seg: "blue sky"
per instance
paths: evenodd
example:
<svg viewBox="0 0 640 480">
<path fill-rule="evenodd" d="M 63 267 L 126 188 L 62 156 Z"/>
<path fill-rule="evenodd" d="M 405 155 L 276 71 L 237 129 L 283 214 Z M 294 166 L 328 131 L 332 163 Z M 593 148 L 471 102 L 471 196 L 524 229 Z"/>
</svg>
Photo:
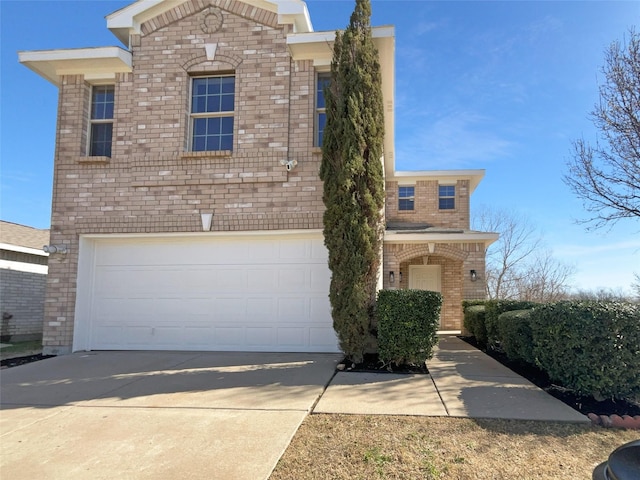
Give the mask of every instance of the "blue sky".
<svg viewBox="0 0 640 480">
<path fill-rule="evenodd" d="M 486 175 L 472 199 L 473 207 L 507 208 L 525 214 L 543 232 L 545 242 L 557 257 L 575 265 L 577 272 L 572 284 L 579 288 L 629 288 L 635 272 L 640 272 L 640 221 L 623 222 L 608 230 L 589 232 L 573 221 L 585 215 L 581 204 L 561 181 L 573 138 L 595 139 L 596 131 L 587 116 L 598 98 L 597 91 L 604 50 L 610 42 L 621 38 L 640 18 L 640 2 L 550 1 L 521 2 L 372 0 L 372 25 L 396 25 L 396 169 L 401 170 L 454 169 L 486 169 Z M 104 16 L 132 2 L 126 1 L 43 1 L 0 0 L 1 31 L 0 116 L 0 219 L 45 228 L 49 227 L 57 98 L 57 88 L 18 63 L 16 51 L 27 50 L 119 45 L 118 40 L 107 30 Z M 354 5 L 352 0 L 307 0 L 315 31 L 345 28 Z"/>
</svg>

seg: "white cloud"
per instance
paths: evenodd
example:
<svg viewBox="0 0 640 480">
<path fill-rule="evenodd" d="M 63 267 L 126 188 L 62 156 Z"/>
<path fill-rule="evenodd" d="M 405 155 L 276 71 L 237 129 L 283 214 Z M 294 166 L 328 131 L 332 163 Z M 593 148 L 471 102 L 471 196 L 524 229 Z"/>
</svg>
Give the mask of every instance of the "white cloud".
<svg viewBox="0 0 640 480">
<path fill-rule="evenodd" d="M 396 162 L 399 169 L 446 169 L 469 168 L 505 157 L 512 149 L 514 145 L 510 140 L 502 137 L 492 129 L 493 122 L 487 117 L 472 112 L 458 111 L 441 117 L 430 124 L 405 126 L 399 123 L 396 127 Z"/>
<path fill-rule="evenodd" d="M 632 252 L 640 255 L 640 239 L 634 239 L 630 240 L 622 241 L 612 243 L 595 245 L 584 245 L 570 244 L 554 246 L 554 253 L 555 253 L 564 257 L 592 257 L 609 252 L 620 254 L 622 250 L 631 250 Z M 636 268 L 640 269 L 640 261 L 639 259 Z"/>
</svg>

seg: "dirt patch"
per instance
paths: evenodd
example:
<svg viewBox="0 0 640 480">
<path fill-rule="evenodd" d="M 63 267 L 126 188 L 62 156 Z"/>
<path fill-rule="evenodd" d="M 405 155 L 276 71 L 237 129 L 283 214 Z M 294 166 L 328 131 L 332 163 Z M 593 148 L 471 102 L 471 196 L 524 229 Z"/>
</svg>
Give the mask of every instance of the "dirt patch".
<svg viewBox="0 0 640 480">
<path fill-rule="evenodd" d="M 386 363 L 381 361 L 377 353 L 373 354 L 363 354 L 363 362 L 359 363 L 354 363 L 348 358 L 344 358 L 338 365 L 338 370 L 349 372 L 391 373 L 424 374 L 429 374 L 425 364 L 404 364 Z"/>
<path fill-rule="evenodd" d="M 10 358 L 0 360 L 0 368 L 9 368 L 50 358 L 54 356 L 40 354 L 29 355 L 25 356 Z"/>
</svg>

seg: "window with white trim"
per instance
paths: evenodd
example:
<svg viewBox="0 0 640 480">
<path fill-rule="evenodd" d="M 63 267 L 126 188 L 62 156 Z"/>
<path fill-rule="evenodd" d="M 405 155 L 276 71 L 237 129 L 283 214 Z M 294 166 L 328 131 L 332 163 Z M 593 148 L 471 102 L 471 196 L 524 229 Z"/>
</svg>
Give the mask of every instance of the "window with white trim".
<svg viewBox="0 0 640 480">
<path fill-rule="evenodd" d="M 191 108 L 190 117 L 190 129 L 191 133 L 190 144 L 191 151 L 224 151 L 233 149 L 234 110 L 235 96 L 235 75 L 216 75 L 215 76 L 197 77 L 192 78 Z"/>
<path fill-rule="evenodd" d="M 439 210 L 455 209 L 455 185 L 439 185 Z"/>
<path fill-rule="evenodd" d="M 328 72 L 322 72 L 317 74 L 316 89 L 316 112 L 315 125 L 314 146 L 321 147 L 323 140 L 323 136 L 326 123 L 326 108 L 324 90 L 330 84 L 331 78 L 331 74 Z"/>
<path fill-rule="evenodd" d="M 398 191 L 398 197 L 399 201 L 398 208 L 401 211 L 414 211 L 415 195 L 415 186 L 399 186 Z"/>
<path fill-rule="evenodd" d="M 114 108 L 114 94 L 115 88 L 112 84 L 105 86 L 93 86 L 91 93 L 90 137 L 89 142 L 89 155 L 111 157 Z"/>
</svg>

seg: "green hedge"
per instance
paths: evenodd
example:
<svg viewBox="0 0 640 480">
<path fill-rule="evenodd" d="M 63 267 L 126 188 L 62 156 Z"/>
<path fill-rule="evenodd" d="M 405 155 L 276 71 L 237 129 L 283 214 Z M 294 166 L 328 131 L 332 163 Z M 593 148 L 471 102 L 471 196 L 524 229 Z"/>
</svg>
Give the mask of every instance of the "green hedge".
<svg viewBox="0 0 640 480">
<path fill-rule="evenodd" d="M 422 364 L 433 355 L 433 348 L 438 342 L 436 333 L 439 326 L 439 319 L 442 301 L 442 296 L 436 292 L 417 290 L 381 290 L 378 295 L 376 310 L 376 314 L 378 326 L 378 348 L 380 359 L 385 362 L 398 364 Z"/>
<path fill-rule="evenodd" d="M 479 345 L 484 348 L 487 344 L 487 335 L 485 323 L 485 306 L 479 304 L 477 305 L 471 305 L 464 308 L 464 327 L 476 340 Z"/>
<path fill-rule="evenodd" d="M 490 300 L 485 303 L 485 321 L 487 340 L 487 345 L 491 347 L 495 347 L 500 344 L 500 340 L 498 330 L 498 319 L 501 314 L 508 311 L 521 310 L 525 310 L 533 308 L 538 305 L 537 303 L 525 301 L 503 300 Z"/>
<path fill-rule="evenodd" d="M 640 305 L 620 302 L 572 301 L 542 305 L 531 311 L 531 327 L 533 336 L 534 352 L 538 365 L 547 372 L 552 380 L 581 394 L 592 395 L 596 398 L 623 398 L 640 393 Z"/>
<path fill-rule="evenodd" d="M 532 310 L 511 310 L 503 313 L 499 315 L 497 325 L 498 336 L 503 350 L 507 357 L 511 360 L 535 364 L 535 359 L 533 351 L 533 339 L 530 320 Z"/>
</svg>

